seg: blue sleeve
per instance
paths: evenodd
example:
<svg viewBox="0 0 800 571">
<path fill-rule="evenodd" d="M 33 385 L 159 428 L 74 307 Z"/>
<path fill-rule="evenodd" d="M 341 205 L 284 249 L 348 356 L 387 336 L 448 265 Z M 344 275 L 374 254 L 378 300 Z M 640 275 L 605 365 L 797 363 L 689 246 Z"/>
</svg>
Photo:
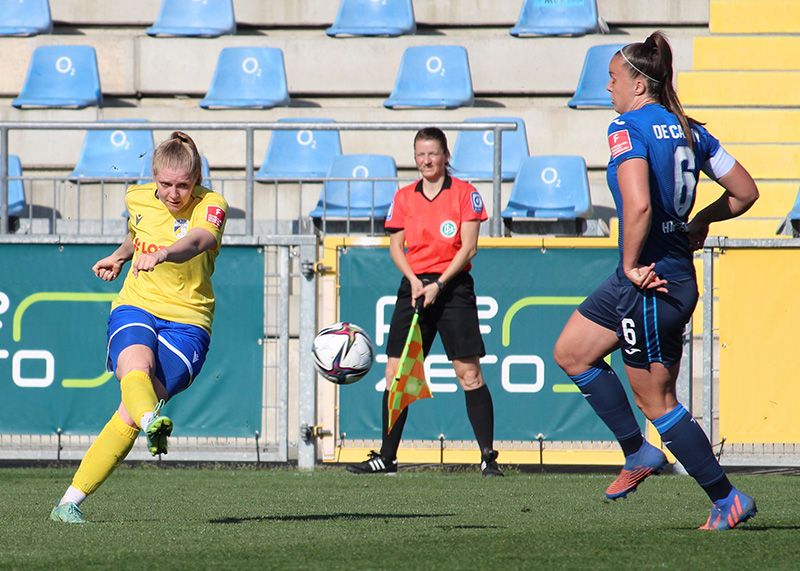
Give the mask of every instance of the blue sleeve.
<svg viewBox="0 0 800 571">
<path fill-rule="evenodd" d="M 608 129 L 608 143 L 611 157 L 610 162 L 618 167 L 626 160 L 633 158 L 643 158 L 647 159 L 648 155 L 646 139 L 640 131 L 637 125 L 630 121 L 619 118 L 611 122 Z"/>
<path fill-rule="evenodd" d="M 712 135 L 708 131 L 703 125 L 693 124 L 692 129 L 695 140 L 695 155 L 698 160 L 698 164 L 702 165 L 717 152 L 720 147 L 719 141 Z"/>
</svg>

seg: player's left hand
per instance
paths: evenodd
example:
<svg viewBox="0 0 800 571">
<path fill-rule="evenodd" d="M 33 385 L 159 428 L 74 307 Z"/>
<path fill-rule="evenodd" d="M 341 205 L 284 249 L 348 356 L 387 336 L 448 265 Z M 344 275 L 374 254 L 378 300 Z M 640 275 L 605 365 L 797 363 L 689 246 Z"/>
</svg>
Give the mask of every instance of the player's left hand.
<svg viewBox="0 0 800 571">
<path fill-rule="evenodd" d="M 665 287 L 668 281 L 658 276 L 654 271 L 655 263 L 651 263 L 650 265 L 646 266 L 637 265 L 632 268 L 624 269 L 626 277 L 639 289 L 654 289 L 659 292 L 664 293 L 668 293 L 668 289 Z"/>
<path fill-rule="evenodd" d="M 146 253 L 139 255 L 133 263 L 132 269 L 134 277 L 137 277 L 139 271 L 152 271 L 157 265 L 166 261 L 167 255 L 167 250 L 162 248 L 153 253 Z"/>
<path fill-rule="evenodd" d="M 690 247 L 694 251 L 702 248 L 709 232 L 709 225 L 693 220 L 687 224 L 686 231 Z"/>
</svg>

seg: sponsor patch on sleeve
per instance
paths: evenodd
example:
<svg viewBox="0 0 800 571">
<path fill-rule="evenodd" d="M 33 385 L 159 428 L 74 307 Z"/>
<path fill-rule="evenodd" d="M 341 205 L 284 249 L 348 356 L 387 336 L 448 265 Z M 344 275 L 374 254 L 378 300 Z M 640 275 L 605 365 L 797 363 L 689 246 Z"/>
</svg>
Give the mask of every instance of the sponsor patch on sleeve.
<svg viewBox="0 0 800 571">
<path fill-rule="evenodd" d="M 394 207 L 394 199 L 391 203 L 385 220 L 388 222 L 389 221 L 391 221 L 393 213 Z"/>
<path fill-rule="evenodd" d="M 207 222 L 213 225 L 218 229 L 221 229 L 224 222 L 225 216 L 225 211 L 221 208 L 217 206 L 207 206 L 206 222 Z"/>
<path fill-rule="evenodd" d="M 481 195 L 476 191 L 471 192 L 471 202 L 473 210 L 476 214 L 480 214 L 483 212 L 484 206 Z"/>
<path fill-rule="evenodd" d="M 632 145 L 628 129 L 624 129 L 622 130 L 616 131 L 608 135 L 608 142 L 612 159 L 615 158 L 624 153 L 632 149 Z"/>
</svg>

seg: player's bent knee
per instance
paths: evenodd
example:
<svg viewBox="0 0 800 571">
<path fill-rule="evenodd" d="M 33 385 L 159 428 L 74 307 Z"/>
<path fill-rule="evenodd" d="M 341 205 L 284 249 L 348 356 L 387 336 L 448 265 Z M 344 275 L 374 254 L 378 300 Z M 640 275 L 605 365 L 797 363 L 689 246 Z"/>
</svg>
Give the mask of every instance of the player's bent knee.
<svg viewBox="0 0 800 571">
<path fill-rule="evenodd" d="M 575 368 L 576 360 L 573 351 L 571 351 L 568 345 L 559 339 L 554 346 L 553 357 L 557 365 L 568 374 L 574 374 L 571 370 Z"/>
</svg>

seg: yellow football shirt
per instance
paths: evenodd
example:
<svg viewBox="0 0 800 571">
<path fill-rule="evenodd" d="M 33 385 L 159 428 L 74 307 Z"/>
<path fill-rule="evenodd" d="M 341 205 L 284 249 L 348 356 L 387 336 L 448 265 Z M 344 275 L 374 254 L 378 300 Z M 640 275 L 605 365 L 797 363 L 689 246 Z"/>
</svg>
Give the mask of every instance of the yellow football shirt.
<svg viewBox="0 0 800 571">
<path fill-rule="evenodd" d="M 134 246 L 133 261 L 142 253 L 150 253 L 169 246 L 184 236 L 193 228 L 201 228 L 210 232 L 217 240 L 216 247 L 206 251 L 183 263 L 166 262 L 158 265 L 152 272 L 139 272 L 137 278 L 129 271 L 118 297 L 112 306 L 131 305 L 145 310 L 162 319 L 200 326 L 210 333 L 214 310 L 215 299 L 211 280 L 220 246 L 225 224 L 225 217 L 228 205 L 222 196 L 201 186 L 196 186 L 186 207 L 174 216 L 157 197 L 155 183 L 129 186 L 125 198 L 129 219 L 128 227 Z"/>
</svg>

